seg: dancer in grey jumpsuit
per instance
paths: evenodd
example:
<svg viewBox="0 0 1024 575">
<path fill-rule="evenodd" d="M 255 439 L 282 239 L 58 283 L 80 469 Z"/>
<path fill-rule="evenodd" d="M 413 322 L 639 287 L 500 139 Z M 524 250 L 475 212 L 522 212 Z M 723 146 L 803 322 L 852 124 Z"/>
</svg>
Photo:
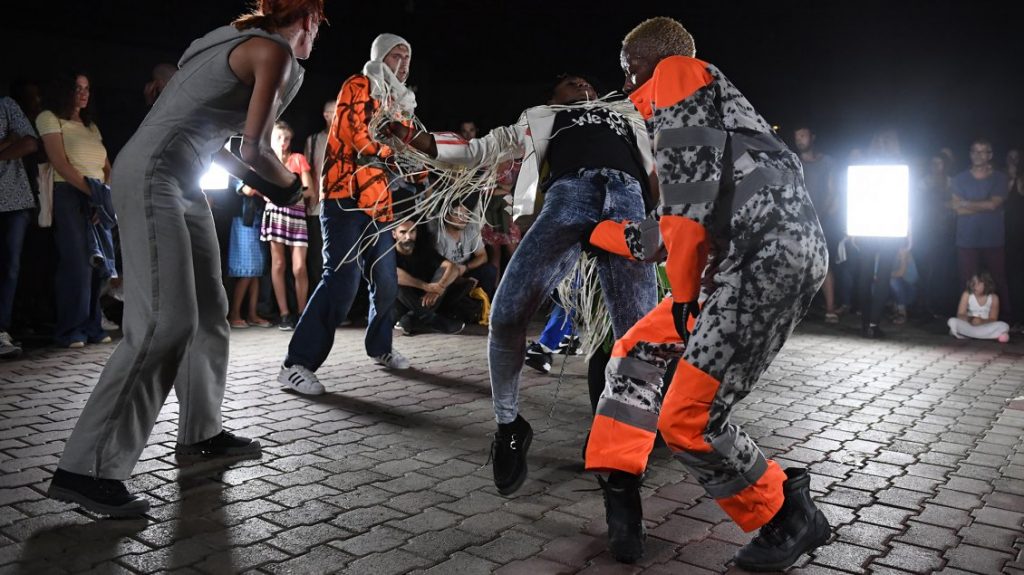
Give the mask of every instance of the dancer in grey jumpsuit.
<svg viewBox="0 0 1024 575">
<path fill-rule="evenodd" d="M 149 502 L 128 493 L 123 484 L 137 462 L 172 386 L 179 401 L 178 453 L 195 457 L 259 455 L 259 443 L 222 430 L 220 410 L 225 388 L 228 347 L 227 301 L 221 278 L 221 266 L 212 213 L 197 182 L 213 160 L 275 202 L 289 202 L 300 190 L 293 175 L 277 162 L 270 162 L 269 132 L 274 120 L 293 98 L 301 84 L 303 72 L 296 59 L 308 57 L 323 14 L 323 0 L 292 0 L 239 17 L 232 26 L 221 27 L 192 43 L 179 62 L 179 70 L 113 166 L 112 191 L 119 222 L 125 277 L 124 339 L 111 356 L 65 448 L 48 493 L 51 498 L 78 503 L 90 511 L 113 516 L 137 515 L 148 511 Z M 229 137 L 243 133 L 242 161 L 222 149 Z"/>
</svg>

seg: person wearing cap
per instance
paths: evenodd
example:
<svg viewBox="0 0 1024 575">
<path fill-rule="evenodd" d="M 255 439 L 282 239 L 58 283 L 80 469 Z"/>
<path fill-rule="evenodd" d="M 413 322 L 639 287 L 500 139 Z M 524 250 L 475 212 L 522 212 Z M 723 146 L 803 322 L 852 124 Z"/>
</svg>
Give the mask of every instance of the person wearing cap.
<svg viewBox="0 0 1024 575">
<path fill-rule="evenodd" d="M 377 363 L 389 369 L 407 369 L 410 362 L 392 347 L 393 315 L 398 288 L 393 235 L 385 228 L 394 218 L 388 173 L 383 161 L 392 154 L 389 148 L 374 141 L 367 125 L 385 97 L 410 117 L 416 107 L 415 94 L 404 84 L 409 74 L 412 52 L 409 42 L 397 35 L 384 33 L 372 42 L 369 60 L 361 71 L 345 81 L 339 92 L 334 120 L 330 125 L 322 173 L 322 206 L 321 219 L 325 246 L 323 275 L 295 329 L 278 378 L 280 385 L 302 394 L 319 395 L 326 391 L 315 374 L 333 348 L 335 328 L 345 319 L 357 293 L 361 273 L 369 283 L 371 302 L 365 340 L 366 353 Z"/>
</svg>

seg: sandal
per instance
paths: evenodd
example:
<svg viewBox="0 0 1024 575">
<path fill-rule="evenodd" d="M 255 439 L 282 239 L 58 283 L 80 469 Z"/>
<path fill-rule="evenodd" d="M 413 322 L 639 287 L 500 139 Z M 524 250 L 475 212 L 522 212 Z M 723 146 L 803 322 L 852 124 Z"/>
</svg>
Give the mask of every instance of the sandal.
<svg viewBox="0 0 1024 575">
<path fill-rule="evenodd" d="M 250 320 L 247 322 L 249 326 L 264 328 L 269 328 L 273 326 L 271 322 L 265 319 L 258 317 L 256 321 Z"/>
<path fill-rule="evenodd" d="M 244 320 L 231 320 L 229 321 L 231 329 L 241 329 L 248 328 L 250 324 Z"/>
<path fill-rule="evenodd" d="M 824 319 L 825 323 L 834 324 L 839 323 L 839 317 L 837 313 L 826 313 Z"/>
</svg>

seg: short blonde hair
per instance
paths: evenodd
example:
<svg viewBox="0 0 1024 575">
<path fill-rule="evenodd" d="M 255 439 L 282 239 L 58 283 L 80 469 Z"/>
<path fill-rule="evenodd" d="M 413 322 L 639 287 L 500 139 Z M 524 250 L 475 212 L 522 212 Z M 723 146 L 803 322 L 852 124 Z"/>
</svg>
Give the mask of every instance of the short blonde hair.
<svg viewBox="0 0 1024 575">
<path fill-rule="evenodd" d="M 678 55 L 690 57 L 695 57 L 695 43 L 691 34 L 677 21 L 668 17 L 656 17 L 644 21 L 631 30 L 623 40 L 623 47 L 630 46 L 642 54 L 660 60 L 667 57 Z"/>
</svg>

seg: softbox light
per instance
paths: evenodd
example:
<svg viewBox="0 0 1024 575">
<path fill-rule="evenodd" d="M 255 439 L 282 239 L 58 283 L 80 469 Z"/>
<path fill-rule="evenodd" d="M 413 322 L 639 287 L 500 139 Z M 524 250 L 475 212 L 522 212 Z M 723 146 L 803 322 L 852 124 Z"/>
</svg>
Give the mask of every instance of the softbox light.
<svg viewBox="0 0 1024 575">
<path fill-rule="evenodd" d="M 847 235 L 857 237 L 907 237 L 909 229 L 909 190 L 910 186 L 909 169 L 908 165 L 850 165 L 847 172 Z"/>
</svg>

